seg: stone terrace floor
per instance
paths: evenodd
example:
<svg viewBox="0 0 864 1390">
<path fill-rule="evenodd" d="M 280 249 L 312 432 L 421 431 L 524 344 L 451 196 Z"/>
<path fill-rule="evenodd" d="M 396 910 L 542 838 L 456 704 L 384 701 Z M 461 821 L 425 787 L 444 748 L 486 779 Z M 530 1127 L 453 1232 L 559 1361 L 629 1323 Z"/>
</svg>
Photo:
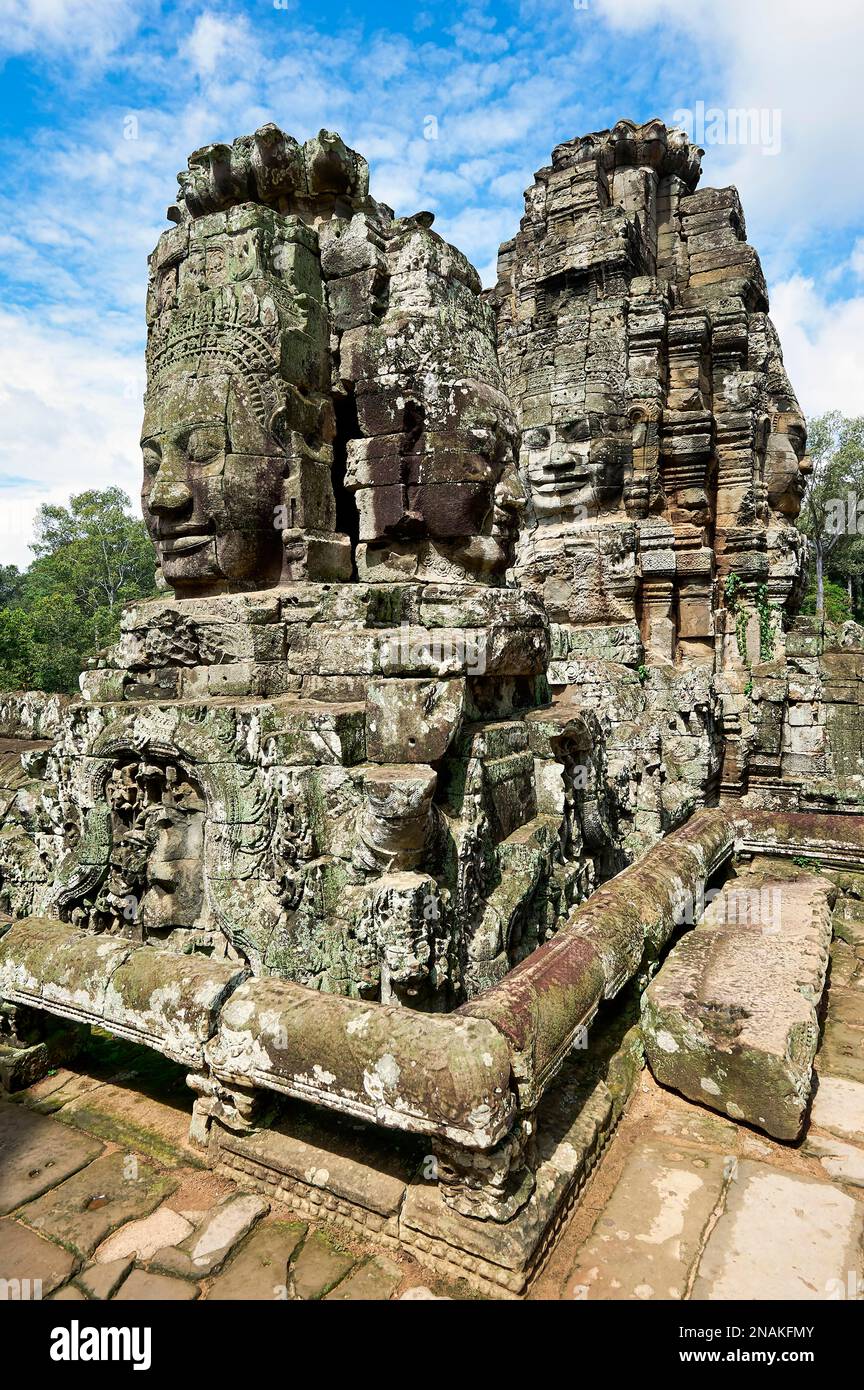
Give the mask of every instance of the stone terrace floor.
<svg viewBox="0 0 864 1390">
<path fill-rule="evenodd" d="M 447 1287 L 409 1258 L 366 1248 L 342 1229 L 315 1226 L 210 1172 L 186 1143 L 190 1101 L 180 1069 L 139 1048 L 100 1039 L 99 1047 L 72 1070 L 62 1069 L 11 1099 L 0 1100 L 0 1279 L 40 1280 L 43 1299 L 250 1300 L 367 1300 L 471 1297 L 470 1290 Z"/>
<path fill-rule="evenodd" d="M 447 1285 L 408 1256 L 370 1249 L 340 1227 L 308 1223 L 208 1171 L 186 1143 L 190 1101 L 181 1070 L 142 1049 L 100 1037 L 71 1070 L 60 1070 L 0 1106 L 0 1278 L 40 1280 L 42 1297 L 62 1299 L 464 1299 L 478 1297 L 467 1285 Z M 637 1094 L 527 1298 L 543 1300 L 648 1299 L 846 1299 L 864 1296 L 860 1248 L 864 1221 L 864 924 L 856 920 L 835 945 L 826 1025 L 817 1064 L 819 1086 L 805 1138 L 797 1145 L 781 1144 L 663 1090 L 643 1070 Z"/>
</svg>

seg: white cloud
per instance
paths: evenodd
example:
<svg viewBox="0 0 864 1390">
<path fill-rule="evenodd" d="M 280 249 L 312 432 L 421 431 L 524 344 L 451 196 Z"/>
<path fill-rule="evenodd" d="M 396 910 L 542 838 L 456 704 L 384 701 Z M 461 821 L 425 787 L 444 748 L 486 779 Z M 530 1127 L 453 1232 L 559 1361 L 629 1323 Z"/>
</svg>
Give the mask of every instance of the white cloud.
<svg viewBox="0 0 864 1390">
<path fill-rule="evenodd" d="M 855 416 L 864 415 L 864 358 L 861 353 L 861 344 L 864 339 L 864 296 L 828 302 L 812 278 L 796 274 L 772 289 L 772 317 L 779 331 L 787 370 L 805 414 L 812 416 L 833 409 Z"/>
<path fill-rule="evenodd" d="M 136 30 L 143 11 L 152 7 L 145 0 L 68 0 L 0 0 L 0 55 L 34 54 L 45 59 L 72 52 L 86 56 L 89 61 L 103 60 Z"/>
<path fill-rule="evenodd" d="M 782 145 L 780 156 L 767 158 L 758 144 L 742 146 L 710 146 L 704 163 L 706 183 L 729 181 L 739 185 L 751 231 L 780 240 L 799 240 L 819 227 L 855 220 L 864 211 L 864 182 L 853 173 L 860 165 L 860 76 L 855 56 L 864 51 L 864 6 L 853 0 L 725 0 L 721 5 L 712 0 L 592 0 L 603 19 L 631 33 L 663 25 L 679 32 L 681 45 L 694 42 L 707 61 L 701 74 L 694 74 L 689 92 L 679 88 L 671 108 L 657 113 L 670 118 L 675 107 L 695 105 L 701 99 L 709 107 L 781 111 Z"/>
<path fill-rule="evenodd" d="M 436 230 L 450 242 L 456 246 L 477 266 L 482 265 L 484 256 L 491 246 L 498 247 L 501 242 L 516 234 L 519 223 L 519 210 L 517 206 L 471 206 L 463 209 L 454 216 L 436 221 Z M 488 277 L 489 269 L 486 265 L 483 274 Z M 484 283 L 494 283 L 494 275 L 492 280 L 485 279 Z"/>
<path fill-rule="evenodd" d="M 189 37 L 181 47 L 181 55 L 191 60 L 194 72 L 200 77 L 209 77 L 214 73 L 225 55 L 231 52 L 232 60 L 236 61 L 238 46 L 248 51 L 249 29 L 245 20 L 233 18 L 229 21 L 206 12 L 197 17 Z"/>
<path fill-rule="evenodd" d="M 0 562 L 26 566 L 33 557 L 29 550 L 34 513 L 42 502 L 66 502 L 72 492 L 117 485 L 127 491 L 137 508 L 136 494 L 140 486 L 140 465 L 137 444 L 142 415 L 143 363 L 140 358 L 112 352 L 96 341 L 82 341 L 80 336 L 46 326 L 36 326 L 32 316 L 0 311 L 0 418 L 3 422 L 0 443 Z"/>
</svg>

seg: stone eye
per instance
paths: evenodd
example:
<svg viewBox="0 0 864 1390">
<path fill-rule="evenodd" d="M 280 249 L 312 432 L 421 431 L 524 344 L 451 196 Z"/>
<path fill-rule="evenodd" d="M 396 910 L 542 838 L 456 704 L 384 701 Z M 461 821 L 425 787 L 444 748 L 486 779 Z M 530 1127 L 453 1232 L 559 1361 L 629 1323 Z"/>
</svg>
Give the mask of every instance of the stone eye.
<svg viewBox="0 0 864 1390">
<path fill-rule="evenodd" d="M 142 446 L 144 467 L 146 472 L 150 474 L 155 474 L 159 469 L 161 462 L 161 455 L 158 446 L 149 443 Z"/>
<path fill-rule="evenodd" d="M 189 435 L 186 445 L 186 452 L 189 459 L 194 462 L 205 463 L 221 453 L 224 447 L 224 437 L 221 431 L 213 429 L 195 429 Z"/>
</svg>

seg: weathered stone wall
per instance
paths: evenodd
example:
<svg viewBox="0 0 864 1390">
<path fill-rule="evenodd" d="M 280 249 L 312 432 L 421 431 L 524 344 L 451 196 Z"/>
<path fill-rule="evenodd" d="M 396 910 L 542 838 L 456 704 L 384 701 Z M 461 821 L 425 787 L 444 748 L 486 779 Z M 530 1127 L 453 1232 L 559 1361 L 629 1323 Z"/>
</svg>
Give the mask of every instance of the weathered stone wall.
<svg viewBox="0 0 864 1390">
<path fill-rule="evenodd" d="M 794 527 L 807 469 L 804 422 L 786 375 L 758 256 L 747 242 L 743 213 L 735 189 L 696 189 L 702 152 L 659 122 L 615 127 L 557 147 L 528 192 L 519 234 L 500 249 L 496 290 L 500 359 L 520 431 L 519 468 L 528 499 L 516 559 L 517 582 L 541 596 L 550 621 L 552 649 L 549 677 L 555 699 L 598 706 L 611 762 L 629 782 L 617 808 L 630 854 L 679 822 L 719 787 L 740 796 L 749 778 L 746 699 L 763 662 L 782 661 L 786 630 L 802 594 L 804 541 Z"/>
<path fill-rule="evenodd" d="M 856 641 L 818 654 L 786 631 L 800 591 L 803 541 L 794 527 L 804 473 L 804 429 L 769 318 L 764 280 L 734 190 L 697 190 L 700 152 L 677 131 L 627 124 L 558 146 L 533 183 L 518 236 L 501 248 L 497 287 L 484 295 L 472 266 L 433 230 L 431 213 L 399 218 L 369 195 L 366 161 L 329 131 L 301 145 L 274 127 L 193 153 L 150 266 L 142 503 L 165 596 L 127 609 L 118 645 L 90 663 L 77 704 L 14 696 L 0 705 L 0 729 L 8 735 L 0 809 L 0 913 L 52 913 L 84 930 L 199 951 L 319 990 L 432 1011 L 450 1010 L 498 982 L 563 928 L 575 905 L 721 792 L 760 804 L 830 804 L 832 778 L 848 801 L 860 775 Z"/>
</svg>

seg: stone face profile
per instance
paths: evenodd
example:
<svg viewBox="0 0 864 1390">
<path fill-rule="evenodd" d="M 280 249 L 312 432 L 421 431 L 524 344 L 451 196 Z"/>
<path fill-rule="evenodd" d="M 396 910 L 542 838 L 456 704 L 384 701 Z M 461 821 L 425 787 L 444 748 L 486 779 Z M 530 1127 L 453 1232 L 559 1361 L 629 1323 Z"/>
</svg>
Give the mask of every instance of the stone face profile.
<svg viewBox="0 0 864 1390">
<path fill-rule="evenodd" d="M 81 699 L 0 695 L 0 991 L 12 1011 L 44 1011 L 144 1042 L 186 1065 L 195 1095 L 193 1133 L 222 1167 L 287 1176 L 260 1100 L 265 1093 L 373 1128 L 426 1136 L 438 1166 L 434 1185 L 414 1178 L 378 1227 L 435 1262 L 518 1292 L 620 1115 L 642 1060 L 640 1035 L 580 1060 L 580 1038 L 620 993 L 644 988 L 680 924 L 679 905 L 739 855 L 826 853 L 835 869 L 855 864 L 864 754 L 861 633 L 798 619 L 807 554 L 795 525 L 807 472 L 805 423 L 785 371 L 761 269 L 735 189 L 699 189 L 701 150 L 658 121 L 617 126 L 558 146 L 527 192 L 519 231 L 501 247 L 493 289 L 434 229 L 432 213 L 400 217 L 370 195 L 367 162 L 329 131 L 301 144 L 274 126 L 193 153 L 149 266 L 142 508 L 158 561 L 160 595 L 125 609 L 120 639 L 81 675 Z M 644 1043 L 658 1078 L 706 1103 L 792 1138 L 807 1109 L 831 886 L 799 893 L 801 953 L 816 944 L 804 1006 L 794 968 L 772 970 L 777 942 L 703 923 L 672 951 L 645 997 Z M 731 1042 L 714 1015 L 735 1012 L 737 990 L 750 1012 Z M 300 1168 L 292 1197 L 312 1201 Z M 779 812 L 790 838 L 771 839 Z"/>
</svg>

